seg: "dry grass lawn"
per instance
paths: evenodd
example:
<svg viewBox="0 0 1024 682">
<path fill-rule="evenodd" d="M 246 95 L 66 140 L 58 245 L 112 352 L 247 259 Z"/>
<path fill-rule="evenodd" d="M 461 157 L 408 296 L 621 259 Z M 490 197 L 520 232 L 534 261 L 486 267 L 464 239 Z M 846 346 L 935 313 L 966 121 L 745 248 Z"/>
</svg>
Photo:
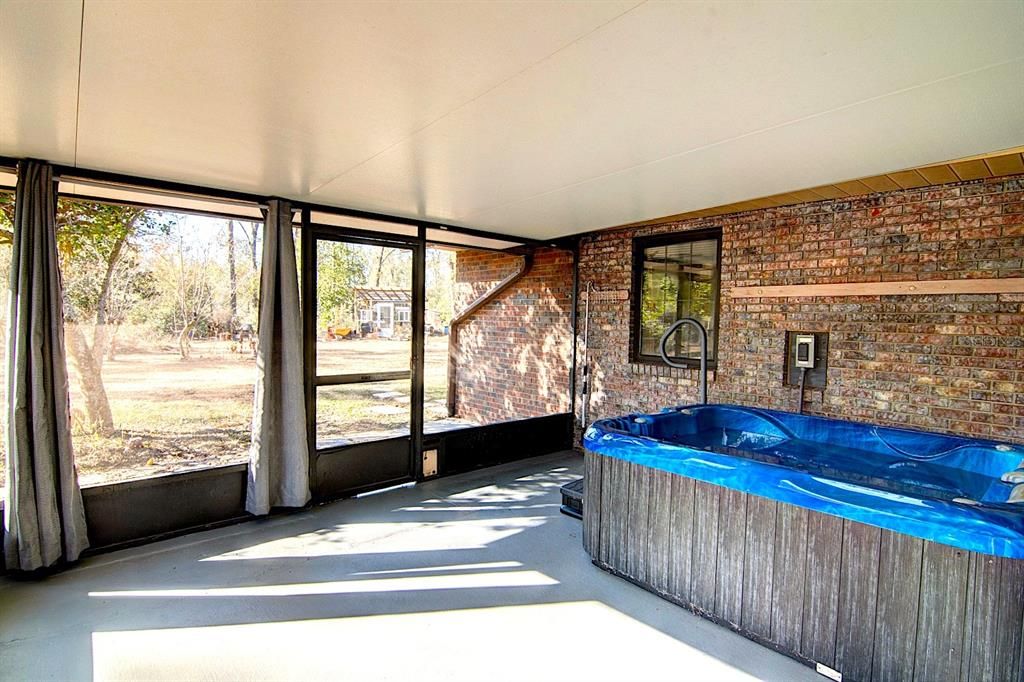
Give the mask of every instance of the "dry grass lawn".
<svg viewBox="0 0 1024 682">
<path fill-rule="evenodd" d="M 250 434 L 255 363 L 251 353 L 240 353 L 227 341 L 195 341 L 190 359 L 182 361 L 173 342 L 147 343 L 137 340 L 104 366 L 103 377 L 114 418 L 115 432 L 107 436 L 85 430 L 77 379 L 72 372 L 73 441 L 80 483 L 87 486 L 246 461 Z M 396 381 L 321 388 L 318 393 L 317 442 L 366 439 L 409 426 L 409 381 Z M 318 363 L 322 374 L 401 370 L 409 368 L 410 342 L 381 339 L 323 341 L 318 344 Z M 428 337 L 426 357 L 426 421 L 446 418 L 447 337 Z M 4 460 L 0 457 L 0 488 L 5 484 Z"/>
</svg>

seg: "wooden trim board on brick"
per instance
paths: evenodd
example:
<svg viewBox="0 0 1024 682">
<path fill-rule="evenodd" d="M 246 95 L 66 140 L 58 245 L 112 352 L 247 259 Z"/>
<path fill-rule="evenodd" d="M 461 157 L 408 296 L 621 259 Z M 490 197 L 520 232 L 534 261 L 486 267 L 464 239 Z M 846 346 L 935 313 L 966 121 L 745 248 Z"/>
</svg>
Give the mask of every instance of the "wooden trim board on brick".
<svg viewBox="0 0 1024 682">
<path fill-rule="evenodd" d="M 925 187 L 993 177 L 1000 177 L 1024 173 L 1024 146 L 1020 146 L 936 164 L 911 168 L 879 175 L 838 182 L 826 185 L 740 201 L 727 204 L 624 225 L 610 229 L 630 228 L 705 217 L 722 215 L 811 202 Z"/>
<path fill-rule="evenodd" d="M 990 294 L 1024 293 L 1024 278 L 998 278 L 994 279 L 926 280 L 882 282 L 858 282 L 844 283 L 732 287 L 726 291 L 731 298 L 849 297 L 862 296 L 907 295 Z"/>
</svg>

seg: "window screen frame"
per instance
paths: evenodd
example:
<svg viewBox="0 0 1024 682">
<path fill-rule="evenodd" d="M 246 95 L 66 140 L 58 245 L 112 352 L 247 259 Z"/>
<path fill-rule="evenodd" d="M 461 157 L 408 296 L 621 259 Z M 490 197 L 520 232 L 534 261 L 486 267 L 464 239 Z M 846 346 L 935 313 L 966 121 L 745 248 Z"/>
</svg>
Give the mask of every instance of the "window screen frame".
<svg viewBox="0 0 1024 682">
<path fill-rule="evenodd" d="M 709 333 L 709 356 L 707 366 L 709 370 L 717 370 L 721 305 L 722 241 L 722 230 L 719 226 L 704 229 L 635 237 L 632 246 L 632 288 L 630 322 L 630 361 L 637 364 L 651 364 L 664 365 L 661 356 L 641 353 L 641 334 L 642 330 L 641 319 L 643 289 L 644 251 L 653 247 L 683 244 L 699 241 L 716 240 L 716 273 L 714 291 L 714 308 L 713 333 Z M 700 364 L 698 359 L 674 356 L 672 360 L 697 369 Z"/>
</svg>

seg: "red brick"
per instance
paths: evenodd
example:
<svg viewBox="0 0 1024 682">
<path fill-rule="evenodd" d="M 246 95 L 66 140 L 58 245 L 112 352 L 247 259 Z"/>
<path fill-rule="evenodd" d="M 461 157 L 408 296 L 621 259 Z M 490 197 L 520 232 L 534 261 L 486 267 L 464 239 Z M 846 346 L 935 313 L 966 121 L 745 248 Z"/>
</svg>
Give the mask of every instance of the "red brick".
<svg viewBox="0 0 1024 682">
<path fill-rule="evenodd" d="M 795 300 L 774 298 L 730 300 L 725 292 L 732 288 L 782 280 L 788 283 L 934 279 L 1004 276 L 1021 277 L 1021 219 L 981 222 L 1000 213 L 991 209 L 1021 204 L 1018 190 L 999 193 L 1002 186 L 1020 186 L 1011 178 L 987 185 L 991 194 L 961 193 L 976 182 L 921 188 L 915 194 L 898 192 L 850 201 L 816 202 L 813 218 L 808 205 L 791 207 L 782 221 L 779 208 L 644 227 L 643 234 L 658 234 L 720 226 L 723 230 L 723 261 L 718 374 L 709 386 L 712 401 L 793 409 L 796 394 L 781 385 L 784 331 L 817 329 L 831 332 L 829 380 L 823 399 L 808 400 L 805 410 L 813 414 L 1024 441 L 1024 400 L 1014 406 L 1009 388 L 1024 392 L 1024 349 L 1015 346 L 1022 334 L 1024 295 L 978 296 L 900 296 Z M 594 389 L 590 412 L 595 419 L 639 410 L 648 411 L 696 399 L 696 371 L 678 370 L 681 383 L 666 384 L 653 379 L 647 366 L 629 363 L 631 299 L 617 301 L 608 313 L 615 338 L 593 339 Z M 580 279 L 621 291 L 631 290 L 631 243 L 638 230 L 619 229 L 600 233 L 599 242 L 585 241 L 580 254 Z M 868 216 L 873 208 L 902 203 L 905 222 Z M 1018 410 L 1021 424 L 993 418 L 993 406 Z M 942 200 L 950 214 L 940 219 L 935 202 Z M 970 261 L 958 260 L 958 253 L 978 252 Z"/>
</svg>

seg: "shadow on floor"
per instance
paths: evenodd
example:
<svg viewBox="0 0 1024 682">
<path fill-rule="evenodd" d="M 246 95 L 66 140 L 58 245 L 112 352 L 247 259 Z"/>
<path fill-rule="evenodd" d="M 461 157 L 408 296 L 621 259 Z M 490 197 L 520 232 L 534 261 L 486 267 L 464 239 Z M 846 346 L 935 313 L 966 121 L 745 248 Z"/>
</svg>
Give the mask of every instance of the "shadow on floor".
<svg viewBox="0 0 1024 682">
<path fill-rule="evenodd" d="M 301 633 L 283 650 L 309 655 L 310 646 L 347 649 L 351 667 L 362 670 L 370 649 L 378 648 L 380 672 L 390 671 L 388 658 L 429 636 L 439 638 L 431 650 L 449 649 L 447 633 L 469 641 L 450 643 L 463 657 L 466 647 L 517 650 L 517 643 L 531 639 L 555 620 L 566 620 L 547 637 L 566 661 L 574 658 L 573 648 L 636 638 L 639 647 L 653 641 L 667 658 L 680 645 L 739 674 L 785 678 L 814 674 L 810 670 L 594 568 L 582 548 L 580 522 L 559 513 L 559 487 L 580 476 L 582 461 L 577 454 L 561 453 L 321 507 L 307 513 L 252 522 L 89 559 L 77 568 L 37 583 L 0 583 L 0 653 L 6 661 L 0 676 L 21 679 L 52 676 L 68 679 L 188 674 L 203 676 L 197 666 L 216 665 L 217 649 L 207 652 L 202 647 L 220 638 L 225 653 L 256 647 L 247 664 L 255 664 L 285 633 Z M 455 679 L 468 670 L 431 661 L 409 671 Z M 303 678 L 340 674 L 329 658 L 304 669 Z M 297 668 L 276 669 L 273 655 L 255 669 L 274 677 Z M 550 677 L 570 680 L 572 676 L 549 669 Z M 171 657 L 166 648 L 176 642 L 181 651 Z M 228 668 L 245 677 L 246 666 Z M 664 672 L 679 676 L 674 664 Z M 369 668 L 357 677 L 374 676 Z"/>
</svg>

